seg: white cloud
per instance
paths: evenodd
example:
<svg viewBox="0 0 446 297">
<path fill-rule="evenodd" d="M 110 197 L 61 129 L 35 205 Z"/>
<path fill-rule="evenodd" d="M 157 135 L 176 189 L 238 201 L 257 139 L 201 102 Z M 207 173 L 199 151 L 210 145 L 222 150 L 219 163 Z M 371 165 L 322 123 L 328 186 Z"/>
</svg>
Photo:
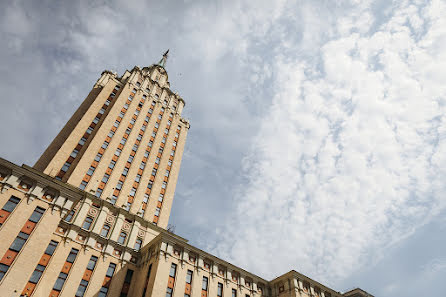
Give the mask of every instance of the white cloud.
<svg viewBox="0 0 446 297">
<path fill-rule="evenodd" d="M 388 20 L 379 26 L 375 32 L 369 32 L 374 19 L 369 5 L 353 8 L 353 12 L 340 18 L 334 31 L 339 33 L 322 42 L 319 59 L 293 58 L 278 56 L 274 65 L 274 98 L 246 157 L 244 171 L 249 183 L 240 185 L 235 200 L 236 211 L 218 231 L 222 239 L 216 244 L 214 250 L 232 260 L 267 277 L 272 277 L 293 268 L 334 284 L 362 265 L 372 262 L 387 248 L 412 232 L 427 221 L 427 216 L 444 208 L 445 150 L 445 111 L 446 88 L 443 83 L 446 46 L 443 39 L 446 33 L 443 15 L 445 4 L 439 1 L 433 1 L 424 7 L 404 2 L 392 7 Z M 309 27 L 304 34 L 311 35 L 313 29 Z"/>
</svg>

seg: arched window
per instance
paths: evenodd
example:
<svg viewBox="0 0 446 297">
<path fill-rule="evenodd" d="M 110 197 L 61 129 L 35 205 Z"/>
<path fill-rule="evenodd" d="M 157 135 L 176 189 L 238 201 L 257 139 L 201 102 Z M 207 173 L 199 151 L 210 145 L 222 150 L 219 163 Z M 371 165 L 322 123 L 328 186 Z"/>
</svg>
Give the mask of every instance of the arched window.
<svg viewBox="0 0 446 297">
<path fill-rule="evenodd" d="M 138 251 L 138 249 L 139 251 L 142 245 L 142 240 L 139 238 L 137 238 L 134 246 L 134 249 Z"/>
<path fill-rule="evenodd" d="M 125 240 L 126 240 L 127 234 L 125 232 L 121 232 L 118 240 L 118 243 L 123 244 L 124 244 Z"/>
<path fill-rule="evenodd" d="M 106 224 L 105 223 L 101 231 L 100 235 L 104 237 L 107 237 L 109 233 L 110 229 L 110 226 Z"/>
</svg>

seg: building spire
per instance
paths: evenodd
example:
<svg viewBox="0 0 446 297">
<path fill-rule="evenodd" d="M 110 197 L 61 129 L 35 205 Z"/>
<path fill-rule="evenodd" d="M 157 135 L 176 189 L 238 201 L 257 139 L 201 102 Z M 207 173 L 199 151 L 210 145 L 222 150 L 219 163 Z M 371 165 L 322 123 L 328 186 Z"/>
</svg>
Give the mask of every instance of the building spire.
<svg viewBox="0 0 446 297">
<path fill-rule="evenodd" d="M 158 61 L 158 65 L 163 66 L 161 67 L 165 67 L 166 63 L 168 57 L 169 49 L 163 54 L 163 56 L 159 62 Z"/>
</svg>

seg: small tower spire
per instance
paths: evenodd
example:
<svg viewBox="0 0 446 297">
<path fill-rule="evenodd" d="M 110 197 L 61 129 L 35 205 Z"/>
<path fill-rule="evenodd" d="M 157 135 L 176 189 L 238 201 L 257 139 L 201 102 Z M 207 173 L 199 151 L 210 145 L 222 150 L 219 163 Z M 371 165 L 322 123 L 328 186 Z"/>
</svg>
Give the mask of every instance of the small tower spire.
<svg viewBox="0 0 446 297">
<path fill-rule="evenodd" d="M 159 62 L 158 61 L 158 65 L 163 66 L 161 67 L 165 67 L 166 63 L 168 57 L 169 49 L 163 54 L 163 56 Z"/>
</svg>

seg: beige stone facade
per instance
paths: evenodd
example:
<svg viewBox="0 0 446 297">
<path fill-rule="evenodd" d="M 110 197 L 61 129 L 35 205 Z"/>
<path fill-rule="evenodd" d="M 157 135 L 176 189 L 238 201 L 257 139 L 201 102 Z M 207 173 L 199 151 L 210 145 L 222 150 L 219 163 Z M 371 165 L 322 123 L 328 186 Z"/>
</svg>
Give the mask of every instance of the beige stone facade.
<svg viewBox="0 0 446 297">
<path fill-rule="evenodd" d="M 315 297 L 372 296 L 359 289 L 342 294 L 292 270 L 270 282 L 188 244 L 187 240 L 169 232 L 167 227 L 189 124 L 181 115 L 185 102 L 179 95 L 171 91 L 166 71 L 161 64 L 143 68 L 135 67 L 120 77 L 109 71 L 104 71 L 88 96 L 33 167 L 16 165 L 0 158 L 0 296 L 105 296 L 166 297 L 211 296 L 240 297 L 311 296 Z"/>
</svg>

